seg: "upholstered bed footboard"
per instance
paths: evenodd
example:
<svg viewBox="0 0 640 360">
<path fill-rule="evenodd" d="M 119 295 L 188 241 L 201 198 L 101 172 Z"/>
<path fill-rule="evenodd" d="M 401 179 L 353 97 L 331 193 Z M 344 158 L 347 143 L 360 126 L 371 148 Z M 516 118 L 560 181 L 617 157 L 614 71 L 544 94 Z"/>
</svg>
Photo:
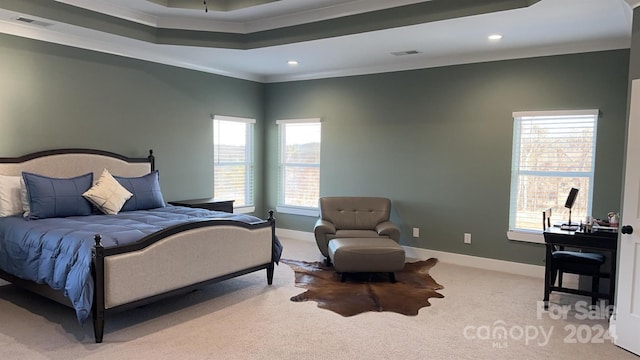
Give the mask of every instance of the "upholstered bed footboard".
<svg viewBox="0 0 640 360">
<path fill-rule="evenodd" d="M 235 220 L 214 219 L 180 224 L 155 233 L 134 244 L 109 248 L 102 247 L 99 235 L 96 235 L 96 244 L 93 250 L 93 276 L 95 288 L 92 312 L 95 337 L 96 342 L 102 342 L 104 329 L 104 320 L 106 314 L 125 310 L 217 282 L 259 270 L 266 270 L 267 283 L 271 284 L 273 279 L 274 265 L 275 220 L 272 211 L 268 220 L 255 223 L 247 223 Z"/>
<path fill-rule="evenodd" d="M 104 266 L 105 270 L 104 289 L 105 309 L 107 309 L 174 290 L 247 269 L 271 263 L 272 236 L 270 227 L 264 227 L 253 230 L 235 226 L 207 226 L 174 234 L 138 251 L 114 255 L 105 257 Z"/>
</svg>

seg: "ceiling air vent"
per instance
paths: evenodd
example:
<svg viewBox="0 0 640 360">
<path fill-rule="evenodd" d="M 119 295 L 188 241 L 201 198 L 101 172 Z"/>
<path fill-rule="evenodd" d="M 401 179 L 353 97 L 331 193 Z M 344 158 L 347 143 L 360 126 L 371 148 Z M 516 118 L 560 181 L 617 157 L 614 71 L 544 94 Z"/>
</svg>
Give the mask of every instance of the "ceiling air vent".
<svg viewBox="0 0 640 360">
<path fill-rule="evenodd" d="M 395 52 L 390 53 L 395 56 L 399 56 L 412 55 L 419 54 L 420 52 L 416 50 L 409 50 L 405 51 L 401 51 Z"/>
<path fill-rule="evenodd" d="M 43 27 L 47 27 L 53 25 L 52 23 L 48 23 L 46 22 L 33 19 L 25 17 L 19 16 L 21 17 L 16 18 L 16 22 L 17 21 L 33 25 Z"/>
</svg>

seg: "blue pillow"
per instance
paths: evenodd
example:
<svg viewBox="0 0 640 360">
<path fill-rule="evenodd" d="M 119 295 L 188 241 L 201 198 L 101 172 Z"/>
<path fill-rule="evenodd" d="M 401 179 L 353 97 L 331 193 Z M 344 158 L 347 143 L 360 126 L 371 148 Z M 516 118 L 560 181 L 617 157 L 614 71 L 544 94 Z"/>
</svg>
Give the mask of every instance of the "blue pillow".
<svg viewBox="0 0 640 360">
<path fill-rule="evenodd" d="M 81 195 L 85 192 L 92 186 L 93 178 L 93 173 L 89 173 L 73 178 L 54 178 L 26 172 L 22 173 L 27 191 L 30 208 L 29 219 L 40 219 L 56 217 L 79 216 L 84 216 L 92 214 L 92 205 Z"/>
<path fill-rule="evenodd" d="M 159 183 L 159 175 L 157 170 L 141 177 L 125 177 L 113 176 L 120 184 L 134 195 L 126 201 L 120 211 L 122 212 L 127 211 L 141 210 L 165 207 L 165 203 L 161 191 Z"/>
</svg>

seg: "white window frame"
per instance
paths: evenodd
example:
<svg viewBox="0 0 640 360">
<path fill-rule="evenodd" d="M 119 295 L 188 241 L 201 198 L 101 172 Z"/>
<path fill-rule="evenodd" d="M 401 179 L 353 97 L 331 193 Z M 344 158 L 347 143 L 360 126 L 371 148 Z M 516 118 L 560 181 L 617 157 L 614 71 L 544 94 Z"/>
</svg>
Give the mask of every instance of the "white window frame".
<svg viewBox="0 0 640 360">
<path fill-rule="evenodd" d="M 276 123 L 278 125 L 279 141 L 279 164 L 278 187 L 278 203 L 276 209 L 279 213 L 283 213 L 315 217 L 319 216 L 319 208 L 317 204 L 313 207 L 299 206 L 285 204 L 285 184 L 284 177 L 286 166 L 297 166 L 316 167 L 320 170 L 320 161 L 316 164 L 294 164 L 288 165 L 284 163 L 284 159 L 286 139 L 284 137 L 283 126 L 294 124 L 317 123 L 320 125 L 322 119 L 318 118 L 307 118 L 303 119 L 295 119 L 277 120 Z M 320 179 L 320 171 L 318 171 L 318 193 L 319 195 Z"/>
<path fill-rule="evenodd" d="M 507 233 L 507 239 L 512 240 L 539 243 L 544 244 L 544 239 L 541 230 L 516 228 L 515 223 L 516 211 L 518 192 L 518 177 L 520 173 L 519 167 L 521 134 L 520 132 L 522 119 L 530 120 L 531 117 L 545 117 L 594 116 L 593 142 L 591 162 L 591 172 L 537 172 L 533 171 L 527 172 L 527 175 L 538 175 L 553 176 L 553 175 L 565 177 L 583 177 L 588 179 L 588 191 L 581 190 L 581 196 L 586 196 L 587 214 L 591 214 L 594 185 L 596 147 L 597 129 L 599 110 L 595 109 L 589 109 L 587 110 L 538 111 L 513 112 L 513 116 L 514 122 L 512 164 L 510 197 L 509 216 L 509 229 Z M 545 209 L 540 209 L 540 224 L 542 224 L 542 211 Z M 563 219 L 557 219 L 558 222 Z"/>
<path fill-rule="evenodd" d="M 212 119 L 213 128 L 214 156 L 214 170 L 217 165 L 215 161 L 215 138 L 217 135 L 215 131 L 215 121 L 221 121 L 243 123 L 247 125 L 245 133 L 245 160 L 243 163 L 246 169 L 245 176 L 245 197 L 246 203 L 239 205 L 234 202 L 234 213 L 250 213 L 255 211 L 255 172 L 254 149 L 254 125 L 257 120 L 249 118 L 219 115 L 214 115 Z M 215 185 L 216 181 L 215 176 L 215 169 L 214 172 L 213 188 L 215 197 Z M 220 166 L 231 165 L 235 163 L 225 163 L 224 165 L 220 164 Z M 220 199 L 223 200 L 238 200 L 236 199 Z"/>
</svg>

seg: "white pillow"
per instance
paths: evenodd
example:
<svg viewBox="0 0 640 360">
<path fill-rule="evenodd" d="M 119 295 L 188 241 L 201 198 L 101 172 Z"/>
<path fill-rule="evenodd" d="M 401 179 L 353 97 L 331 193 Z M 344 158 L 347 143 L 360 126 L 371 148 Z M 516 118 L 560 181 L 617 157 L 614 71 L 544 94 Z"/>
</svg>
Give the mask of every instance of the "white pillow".
<svg viewBox="0 0 640 360">
<path fill-rule="evenodd" d="M 17 215 L 23 213 L 23 207 L 21 199 L 21 188 L 22 176 L 14 176 L 0 175 L 0 215 L 1 217 Z"/>
<path fill-rule="evenodd" d="M 117 214 L 121 209 L 124 204 L 133 194 L 125 188 L 105 169 L 102 173 L 100 177 L 92 187 L 83 194 L 83 196 L 97 207 L 101 211 L 106 214 Z"/>
</svg>

